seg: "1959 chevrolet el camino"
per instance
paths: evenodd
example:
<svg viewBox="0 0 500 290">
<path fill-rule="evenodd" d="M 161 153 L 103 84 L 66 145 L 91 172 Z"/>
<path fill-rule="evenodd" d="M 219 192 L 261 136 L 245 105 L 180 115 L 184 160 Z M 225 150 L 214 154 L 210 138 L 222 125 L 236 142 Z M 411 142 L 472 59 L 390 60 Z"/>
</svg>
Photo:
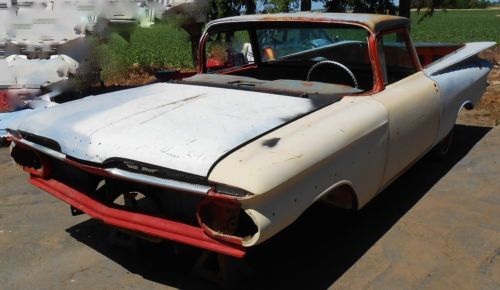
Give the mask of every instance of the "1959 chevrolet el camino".
<svg viewBox="0 0 500 290">
<path fill-rule="evenodd" d="M 413 44 L 408 32 L 409 19 L 387 15 L 296 13 L 231 17 L 210 22 L 200 42 L 198 74 L 190 77 L 86 98 L 31 114 L 9 131 L 12 136 L 11 156 L 29 174 L 31 183 L 71 205 L 74 215 L 83 212 L 107 224 L 141 235 L 170 240 L 237 257 L 245 256 L 245 248 L 264 242 L 293 222 L 313 203 L 322 201 L 338 207 L 360 209 L 429 150 L 444 154 L 449 146 L 457 114 L 463 107 L 469 108 L 479 101 L 487 85 L 486 78 L 492 67 L 490 63 L 477 57 L 479 52 L 496 44 L 487 42 L 457 45 L 441 44 Z"/>
</svg>

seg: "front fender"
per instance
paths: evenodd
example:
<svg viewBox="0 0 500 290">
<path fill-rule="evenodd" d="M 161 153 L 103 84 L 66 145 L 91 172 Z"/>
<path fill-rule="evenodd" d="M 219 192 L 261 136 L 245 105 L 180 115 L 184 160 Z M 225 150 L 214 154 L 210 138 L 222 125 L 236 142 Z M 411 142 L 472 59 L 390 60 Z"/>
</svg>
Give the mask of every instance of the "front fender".
<svg viewBox="0 0 500 290">
<path fill-rule="evenodd" d="M 210 182 L 236 187 L 251 192 L 255 196 L 241 201 L 243 208 L 256 224 L 259 230 L 256 235 L 243 244 L 247 246 L 259 243 L 269 238 L 293 222 L 312 204 L 335 184 L 341 181 L 349 181 L 352 185 L 360 206 L 366 204 L 380 189 L 386 154 L 388 137 L 387 111 L 381 104 L 366 97 L 347 97 L 342 100 L 280 128 L 231 153 L 214 167 L 209 176 Z"/>
</svg>

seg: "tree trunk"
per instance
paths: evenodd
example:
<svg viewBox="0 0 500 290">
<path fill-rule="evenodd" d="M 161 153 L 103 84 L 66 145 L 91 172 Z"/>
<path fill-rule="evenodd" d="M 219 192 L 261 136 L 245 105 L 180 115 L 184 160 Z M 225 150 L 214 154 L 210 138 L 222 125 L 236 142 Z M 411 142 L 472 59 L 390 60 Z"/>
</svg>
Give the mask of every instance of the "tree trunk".
<svg viewBox="0 0 500 290">
<path fill-rule="evenodd" d="M 312 1 L 310 0 L 301 0 L 301 5 L 300 7 L 301 11 L 311 11 L 312 7 Z"/>
<path fill-rule="evenodd" d="M 410 18 L 410 1 L 412 0 L 400 0 L 399 7 L 399 16 L 406 17 L 406 18 Z"/>
<path fill-rule="evenodd" d="M 201 23 L 196 23 L 192 22 L 194 23 L 189 23 L 181 25 L 181 29 L 182 28 L 190 35 L 191 49 L 193 66 L 196 67 L 198 62 L 198 49 L 199 49 L 198 45 L 202 34 L 203 24 Z"/>
<path fill-rule="evenodd" d="M 245 0 L 246 12 L 244 12 L 248 15 L 251 14 L 255 14 L 256 12 L 256 1 L 254 0 Z"/>
</svg>

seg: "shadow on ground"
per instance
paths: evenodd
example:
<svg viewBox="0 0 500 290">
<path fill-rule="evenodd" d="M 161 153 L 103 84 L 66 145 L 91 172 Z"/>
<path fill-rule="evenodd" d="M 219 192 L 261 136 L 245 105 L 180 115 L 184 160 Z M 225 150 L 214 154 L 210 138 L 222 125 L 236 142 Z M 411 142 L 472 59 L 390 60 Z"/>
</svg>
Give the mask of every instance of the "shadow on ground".
<svg viewBox="0 0 500 290">
<path fill-rule="evenodd" d="M 417 163 L 359 212 L 354 212 L 334 209 L 318 204 L 313 206 L 303 214 L 299 220 L 267 242 L 249 250 L 246 260 L 253 270 L 251 278 L 242 281 L 238 288 L 291 288 L 324 289 L 330 286 L 346 271 L 437 183 L 456 163 L 460 161 L 481 138 L 486 135 L 490 128 L 457 125 L 452 148 L 446 160 L 438 163 L 425 158 Z M 191 270 L 200 251 L 192 249 L 183 252 L 179 255 L 173 255 L 171 246 L 165 243 L 155 244 L 143 242 L 134 250 L 117 247 L 105 242 L 110 232 L 110 228 L 94 220 L 88 220 L 67 230 L 73 237 L 111 259 L 133 273 L 140 275 L 146 279 L 170 286 L 186 289 L 193 288 L 216 288 L 215 284 L 193 276 Z"/>
</svg>

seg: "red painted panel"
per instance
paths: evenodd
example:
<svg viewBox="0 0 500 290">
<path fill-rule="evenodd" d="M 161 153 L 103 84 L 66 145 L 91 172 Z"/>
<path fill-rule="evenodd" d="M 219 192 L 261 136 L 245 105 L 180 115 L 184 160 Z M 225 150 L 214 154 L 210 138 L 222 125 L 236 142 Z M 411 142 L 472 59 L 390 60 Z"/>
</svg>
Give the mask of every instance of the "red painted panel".
<svg viewBox="0 0 500 290">
<path fill-rule="evenodd" d="M 0 90 L 0 113 L 13 111 L 12 110 L 12 108 L 10 104 L 9 103 L 7 96 L 7 91 L 5 90 Z"/>
<path fill-rule="evenodd" d="M 189 245 L 224 254 L 240 258 L 245 257 L 245 250 L 241 245 L 229 244 L 214 239 L 209 236 L 200 228 L 164 219 L 143 214 L 130 212 L 109 207 L 89 197 L 84 194 L 53 179 L 44 179 L 32 176 L 30 180 L 32 184 L 49 193 L 96 219 L 101 220 L 105 223 L 121 228 L 135 231 Z"/>
</svg>

